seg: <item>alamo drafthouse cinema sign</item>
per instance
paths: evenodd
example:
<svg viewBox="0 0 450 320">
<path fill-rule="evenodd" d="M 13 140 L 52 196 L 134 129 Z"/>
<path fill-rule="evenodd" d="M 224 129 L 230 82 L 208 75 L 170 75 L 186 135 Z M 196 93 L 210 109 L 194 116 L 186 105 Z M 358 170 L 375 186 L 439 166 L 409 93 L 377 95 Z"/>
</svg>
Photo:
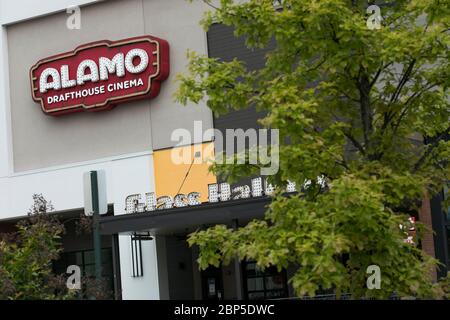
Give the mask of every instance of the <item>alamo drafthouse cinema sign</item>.
<svg viewBox="0 0 450 320">
<path fill-rule="evenodd" d="M 43 59 L 37 62 L 30 70 L 30 80 L 33 100 L 40 103 L 44 113 L 51 115 L 59 115 L 83 111 L 98 111 L 110 109 L 117 104 L 134 100 L 152 98 L 158 95 L 162 81 L 168 77 L 170 69 L 169 62 L 169 45 L 167 41 L 147 35 L 116 41 L 103 40 L 79 46 L 75 50 Z"/>
</svg>

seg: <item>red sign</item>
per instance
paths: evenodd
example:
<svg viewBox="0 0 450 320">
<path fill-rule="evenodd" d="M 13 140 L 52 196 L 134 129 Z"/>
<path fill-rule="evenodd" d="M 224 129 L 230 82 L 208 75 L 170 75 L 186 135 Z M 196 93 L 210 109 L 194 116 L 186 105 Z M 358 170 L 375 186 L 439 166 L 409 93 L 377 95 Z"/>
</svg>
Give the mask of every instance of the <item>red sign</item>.
<svg viewBox="0 0 450 320">
<path fill-rule="evenodd" d="M 50 115 L 59 115 L 83 111 L 99 111 L 109 109 L 120 103 L 139 99 L 152 98 L 158 95 L 161 84 L 169 75 L 169 44 L 164 40 L 151 36 L 142 36 L 113 42 L 105 40 L 82 45 L 73 51 L 57 55 L 39 61 L 30 69 L 30 77 L 33 100 L 40 103 L 43 111 Z"/>
</svg>

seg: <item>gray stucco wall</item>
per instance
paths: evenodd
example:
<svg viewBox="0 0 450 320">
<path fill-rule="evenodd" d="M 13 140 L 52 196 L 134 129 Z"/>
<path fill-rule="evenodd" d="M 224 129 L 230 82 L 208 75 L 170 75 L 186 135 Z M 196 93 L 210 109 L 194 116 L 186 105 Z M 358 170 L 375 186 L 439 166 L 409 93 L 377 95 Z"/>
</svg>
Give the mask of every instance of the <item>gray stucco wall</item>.
<svg viewBox="0 0 450 320">
<path fill-rule="evenodd" d="M 176 74 L 185 70 L 186 59 L 185 52 L 189 48 L 201 53 L 206 53 L 206 35 L 198 23 L 205 8 L 201 3 L 190 4 L 183 0 L 109 0 L 81 8 L 81 30 L 70 30 L 66 28 L 67 13 L 63 12 L 11 25 L 7 29 L 9 63 L 13 151 L 15 172 L 91 160 L 130 153 L 154 150 L 172 146 L 176 143 L 170 140 L 171 132 L 177 128 L 186 128 L 192 130 L 194 120 L 202 120 L 204 129 L 212 127 L 212 114 L 205 105 L 185 107 L 175 104 L 172 96 L 178 86 L 173 82 Z M 110 111 L 95 113 L 83 113 L 54 117 L 44 115 L 39 105 L 31 99 L 28 74 L 30 67 L 40 59 L 56 54 L 72 50 L 82 44 L 103 39 L 118 40 L 145 34 L 150 34 L 167 40 L 171 47 L 171 73 L 169 78 L 163 83 L 160 94 L 156 99 L 123 104 Z"/>
</svg>

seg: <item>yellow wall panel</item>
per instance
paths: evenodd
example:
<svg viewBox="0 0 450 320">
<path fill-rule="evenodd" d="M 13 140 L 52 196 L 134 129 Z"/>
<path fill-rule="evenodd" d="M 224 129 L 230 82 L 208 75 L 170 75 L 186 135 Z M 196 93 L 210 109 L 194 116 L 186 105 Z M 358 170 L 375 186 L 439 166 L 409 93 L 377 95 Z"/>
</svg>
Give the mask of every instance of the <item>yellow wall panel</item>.
<svg viewBox="0 0 450 320">
<path fill-rule="evenodd" d="M 205 203 L 208 199 L 208 184 L 217 183 L 215 175 L 209 172 L 208 169 L 214 156 L 214 149 L 213 142 L 162 150 L 155 151 L 153 155 L 155 172 L 155 187 L 157 196 L 170 196 L 174 197 L 178 193 L 187 194 L 195 191 L 200 193 L 200 200 Z M 194 157 L 196 154 L 200 157 Z"/>
</svg>

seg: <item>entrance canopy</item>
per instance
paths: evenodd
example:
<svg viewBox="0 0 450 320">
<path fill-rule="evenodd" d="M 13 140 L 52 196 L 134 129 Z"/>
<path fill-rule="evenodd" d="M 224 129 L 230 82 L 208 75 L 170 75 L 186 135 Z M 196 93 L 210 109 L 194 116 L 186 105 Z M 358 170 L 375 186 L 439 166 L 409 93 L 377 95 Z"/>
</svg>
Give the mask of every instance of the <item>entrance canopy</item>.
<svg viewBox="0 0 450 320">
<path fill-rule="evenodd" d="M 256 198 L 237 200 L 225 202 L 211 203 L 207 203 L 192 207 L 177 208 L 138 213 L 117 215 L 116 216 L 102 217 L 100 220 L 100 230 L 101 234 L 106 235 L 129 233 L 130 234 L 137 231 L 149 231 L 155 235 L 161 235 L 177 233 L 190 232 L 200 227 L 221 224 L 230 224 L 233 220 L 237 220 L 241 223 L 255 219 L 259 219 L 263 217 L 267 205 L 271 202 L 269 197 Z"/>
</svg>

